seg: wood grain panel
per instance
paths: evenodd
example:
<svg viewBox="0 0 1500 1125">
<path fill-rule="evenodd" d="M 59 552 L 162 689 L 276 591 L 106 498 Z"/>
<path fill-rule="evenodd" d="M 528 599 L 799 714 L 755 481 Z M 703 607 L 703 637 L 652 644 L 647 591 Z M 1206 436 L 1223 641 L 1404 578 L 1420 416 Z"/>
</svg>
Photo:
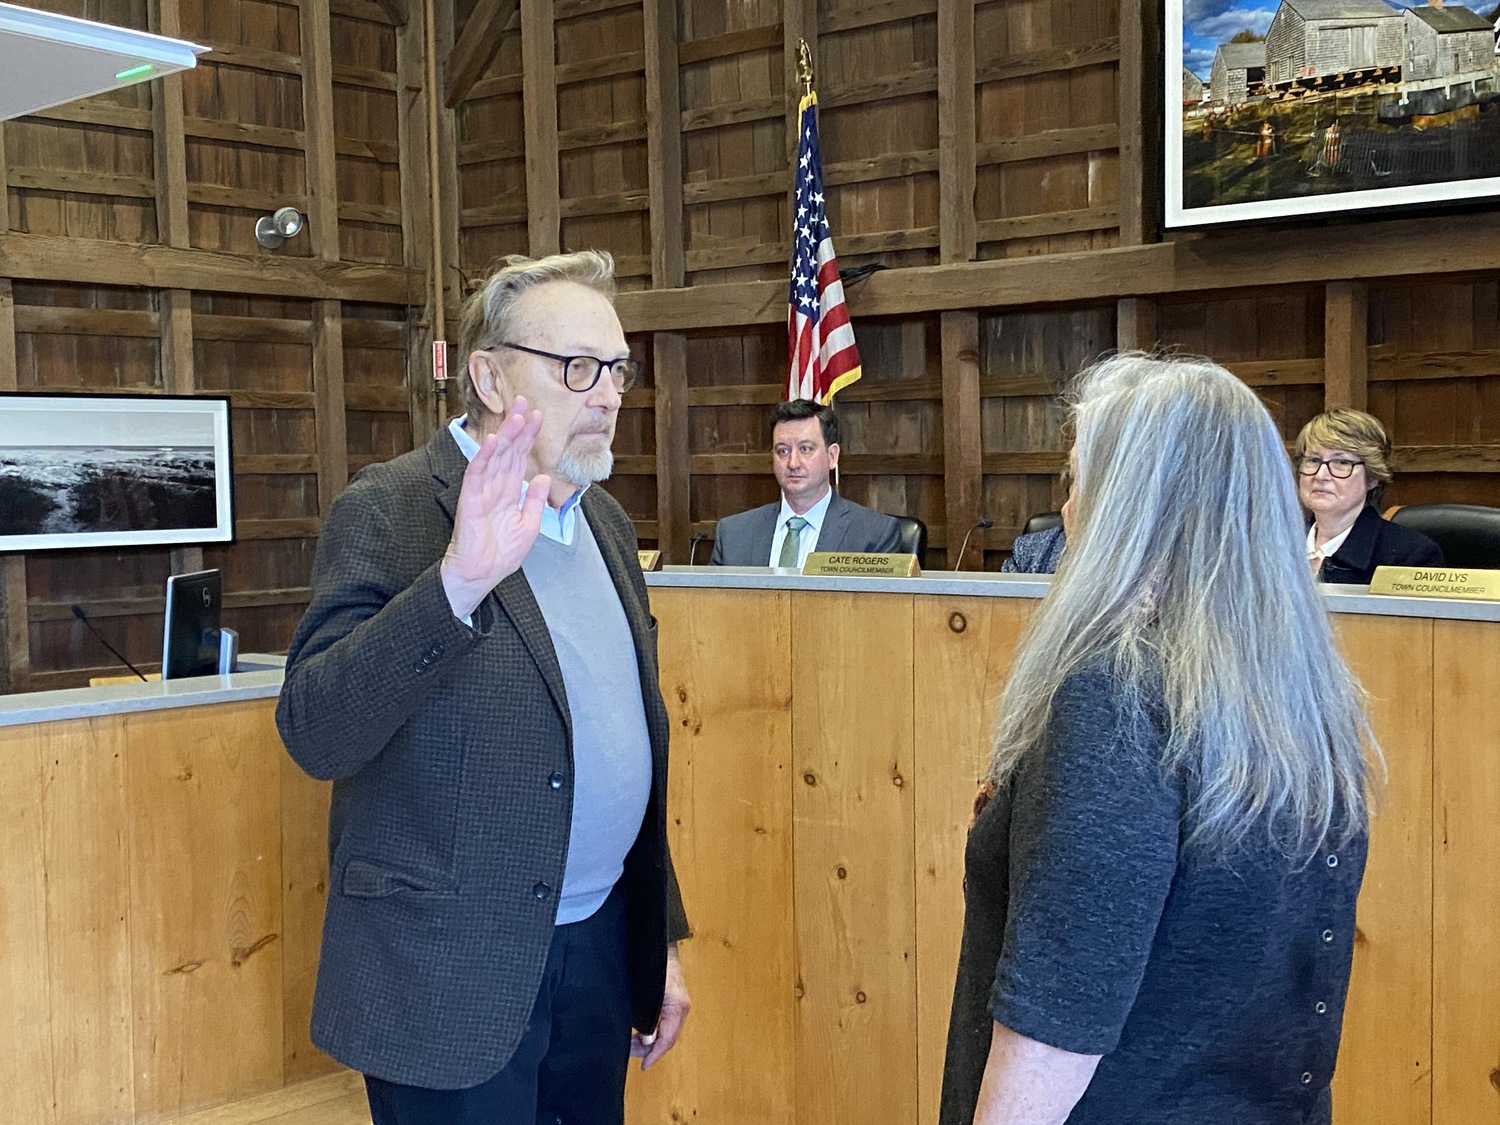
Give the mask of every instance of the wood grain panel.
<svg viewBox="0 0 1500 1125">
<path fill-rule="evenodd" d="M 797 1023 L 796 1119 L 832 1123 L 913 1120 L 916 1110 L 916 925 L 912 861 L 915 825 L 912 693 L 912 599 L 904 595 L 793 594 L 793 804 L 795 823 L 795 902 L 800 998 Z"/>
<path fill-rule="evenodd" d="M 52 989 L 48 954 L 45 819 L 42 801 L 43 779 L 40 747 L 28 728 L 0 728 L 0 875 L 5 891 L 0 900 L 0 946 L 4 951 L 5 974 L 0 977 L 0 1042 L 0 1083 L 9 1112 L 18 1120 L 57 1125 L 53 1104 L 55 1072 L 50 1044 Z"/>
<path fill-rule="evenodd" d="M 792 1123 L 797 976 L 793 903 L 792 649 L 789 593 L 654 589 L 650 600 L 658 621 L 662 689 L 673 727 L 669 804 L 671 847 L 694 935 L 680 950 L 694 1006 L 682 1045 L 646 1075 L 632 1070 L 628 1088 L 629 1121 L 638 1122 L 713 1122 L 725 1125 Z M 732 648 L 734 661 L 720 658 Z"/>
<path fill-rule="evenodd" d="M 1493 1125 L 1500 1120 L 1500 976 L 1492 971 L 1500 961 L 1500 754 L 1500 730 L 1495 717 L 1495 684 L 1500 681 L 1500 629 L 1495 624 L 1442 621 L 1434 623 L 1434 904 L 1433 1124 Z"/>
<path fill-rule="evenodd" d="M 963 854 L 975 792 L 989 756 L 989 741 L 998 695 L 1006 679 L 1019 635 L 1036 604 L 1031 599 L 915 598 L 913 634 L 914 699 L 923 701 L 915 736 L 917 830 L 915 860 L 917 920 L 917 1047 L 918 1123 L 932 1125 L 937 1121 L 948 1025 L 963 925 Z"/>
<path fill-rule="evenodd" d="M 279 1087 L 283 1076 L 281 839 L 279 829 L 280 763 L 265 747 L 278 745 L 271 708 L 260 701 L 214 708 L 141 713 L 125 720 L 132 749 L 126 764 L 131 815 L 131 901 L 136 1115 L 179 1113 L 220 1099 L 246 1096 Z M 243 1026 L 257 1029 L 254 1035 L 239 1034 Z"/>
<path fill-rule="evenodd" d="M 1335 1118 L 1341 1125 L 1377 1121 L 1385 1125 L 1428 1125 L 1432 1121 L 1433 1025 L 1432 801 L 1433 769 L 1433 621 L 1340 614 L 1334 617 L 1340 646 L 1371 698 L 1371 721 L 1384 752 L 1389 778 L 1371 821 L 1369 857 L 1359 901 L 1353 971 L 1334 1086 Z"/>
<path fill-rule="evenodd" d="M 53 1080 L 53 1110 L 60 1125 L 84 1125 L 127 1118 L 135 1104 L 131 1040 L 130 888 L 125 774 L 126 738 L 121 723 L 82 720 L 21 728 L 35 739 L 41 768 L 40 812 L 44 823 L 47 941 L 46 970 L 51 983 L 50 1038 Z"/>
</svg>

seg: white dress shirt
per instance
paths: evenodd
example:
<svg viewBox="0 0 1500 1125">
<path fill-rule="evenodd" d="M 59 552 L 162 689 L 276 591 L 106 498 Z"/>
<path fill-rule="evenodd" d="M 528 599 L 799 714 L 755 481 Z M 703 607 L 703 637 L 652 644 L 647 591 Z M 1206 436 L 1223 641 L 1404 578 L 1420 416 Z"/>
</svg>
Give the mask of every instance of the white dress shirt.
<svg viewBox="0 0 1500 1125">
<path fill-rule="evenodd" d="M 1315 520 L 1309 528 L 1306 544 L 1306 556 L 1310 566 L 1316 562 L 1320 570 L 1322 561 L 1334 555 L 1341 547 L 1352 530 L 1352 525 L 1343 532 L 1329 539 L 1319 548 L 1316 542 L 1317 526 Z"/>
<path fill-rule="evenodd" d="M 798 545 L 797 569 L 801 568 L 805 563 L 807 556 L 815 549 L 833 494 L 831 486 L 823 497 L 807 511 L 799 514 L 808 523 L 801 530 Z M 783 495 L 781 499 L 778 522 L 774 531 L 769 555 L 766 565 L 776 567 L 787 532 L 787 521 L 798 514 L 790 506 Z"/>
</svg>

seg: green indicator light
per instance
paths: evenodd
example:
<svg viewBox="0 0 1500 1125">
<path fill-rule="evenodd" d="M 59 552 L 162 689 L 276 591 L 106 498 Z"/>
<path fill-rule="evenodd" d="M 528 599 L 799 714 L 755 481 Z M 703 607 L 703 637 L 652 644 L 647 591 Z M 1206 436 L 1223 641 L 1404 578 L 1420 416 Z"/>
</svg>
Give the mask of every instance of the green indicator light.
<svg viewBox="0 0 1500 1125">
<path fill-rule="evenodd" d="M 154 68 L 153 64 L 146 63 L 132 68 L 127 69 L 116 74 L 117 81 L 123 81 L 143 76 L 152 72 Z"/>
</svg>

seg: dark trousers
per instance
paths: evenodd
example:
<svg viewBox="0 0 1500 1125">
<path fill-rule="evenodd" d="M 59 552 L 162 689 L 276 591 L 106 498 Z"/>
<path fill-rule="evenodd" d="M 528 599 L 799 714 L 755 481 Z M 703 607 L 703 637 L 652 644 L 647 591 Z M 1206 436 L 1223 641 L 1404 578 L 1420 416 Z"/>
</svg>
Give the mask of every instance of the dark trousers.
<svg viewBox="0 0 1500 1125">
<path fill-rule="evenodd" d="M 623 893 L 617 888 L 593 917 L 555 928 L 537 1000 L 518 1048 L 502 1070 L 480 1085 L 461 1090 L 437 1090 L 401 1085 L 365 1076 L 373 1125 L 591 1125 L 623 1125 L 623 1095 L 632 1027 L 626 975 L 626 938 Z"/>
</svg>

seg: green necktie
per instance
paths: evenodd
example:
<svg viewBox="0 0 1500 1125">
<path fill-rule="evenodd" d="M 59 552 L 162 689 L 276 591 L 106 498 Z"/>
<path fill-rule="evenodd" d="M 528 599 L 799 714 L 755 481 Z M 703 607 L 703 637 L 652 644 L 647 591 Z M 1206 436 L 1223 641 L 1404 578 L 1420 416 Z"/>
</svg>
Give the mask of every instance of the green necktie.
<svg viewBox="0 0 1500 1125">
<path fill-rule="evenodd" d="M 776 566 L 783 568 L 797 568 L 799 559 L 800 532 L 808 525 L 808 521 L 799 516 L 793 516 L 786 523 L 787 530 Z"/>
</svg>

